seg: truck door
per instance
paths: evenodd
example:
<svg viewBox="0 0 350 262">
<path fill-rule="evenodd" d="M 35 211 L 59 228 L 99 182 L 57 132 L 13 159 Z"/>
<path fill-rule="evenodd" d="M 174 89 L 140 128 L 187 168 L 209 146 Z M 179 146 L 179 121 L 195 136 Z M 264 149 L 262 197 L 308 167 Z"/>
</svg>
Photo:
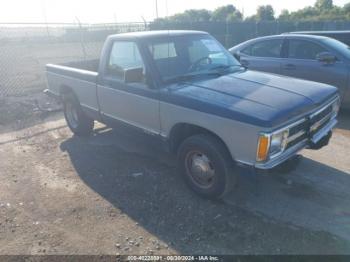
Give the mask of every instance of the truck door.
<svg viewBox="0 0 350 262">
<path fill-rule="evenodd" d="M 145 77 L 145 63 L 140 53 L 138 45 L 133 41 L 116 40 L 111 46 L 109 54 L 104 69 L 102 68 L 103 73 L 100 78 L 98 86 L 98 95 L 101 114 L 104 119 L 118 121 L 143 130 L 144 132 L 156 135 L 160 134 L 159 107 L 158 89 L 152 89 L 146 84 Z M 141 77 L 131 81 L 126 81 L 125 76 L 125 70 L 134 70 L 134 72 L 141 72 Z"/>
</svg>

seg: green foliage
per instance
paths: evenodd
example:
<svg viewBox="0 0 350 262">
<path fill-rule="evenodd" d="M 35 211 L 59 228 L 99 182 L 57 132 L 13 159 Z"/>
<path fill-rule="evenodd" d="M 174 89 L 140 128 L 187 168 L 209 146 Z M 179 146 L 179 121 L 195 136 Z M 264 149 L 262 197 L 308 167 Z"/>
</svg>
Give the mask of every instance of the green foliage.
<svg viewBox="0 0 350 262">
<path fill-rule="evenodd" d="M 266 5 L 264 6 L 259 6 L 257 9 L 256 19 L 259 21 L 271 21 L 275 20 L 274 14 L 274 10 L 272 6 L 270 5 Z"/>
<path fill-rule="evenodd" d="M 350 3 L 348 3 L 344 5 L 343 10 L 345 13 L 350 13 Z"/>
<path fill-rule="evenodd" d="M 197 10 L 193 9 L 189 9 L 191 10 L 187 10 L 182 13 L 176 14 L 167 18 L 159 18 L 154 21 L 154 23 L 160 23 L 169 22 L 182 23 L 201 22 L 206 22 L 210 21 L 211 17 L 211 13 L 208 10 L 204 9 Z"/>
<path fill-rule="evenodd" d="M 334 5 L 332 0 L 317 0 L 314 6 L 310 6 L 291 13 L 282 12 L 278 19 L 282 21 L 341 21 L 350 19 L 350 2 L 343 7 L 339 7 Z"/>
<path fill-rule="evenodd" d="M 316 0 L 315 5 L 306 7 L 302 9 L 292 12 L 287 11 L 289 10 L 283 10 L 277 19 L 280 21 L 296 21 L 300 22 L 307 21 L 339 21 L 350 20 L 350 2 L 341 7 L 333 5 L 333 0 Z M 218 22 L 238 22 L 243 21 L 243 15 L 234 5 L 226 5 L 218 8 L 211 12 L 205 9 L 196 10 L 192 9 L 166 18 L 160 18 L 153 21 L 154 24 L 179 23 L 207 22 L 211 21 Z M 257 8 L 256 14 L 244 19 L 246 21 L 273 21 L 276 19 L 274 10 L 271 5 L 264 5 Z"/>
<path fill-rule="evenodd" d="M 317 9 L 322 11 L 324 10 L 328 10 L 333 8 L 333 0 L 317 0 L 315 4 L 315 8 L 317 8 Z"/>
<path fill-rule="evenodd" d="M 241 21 L 242 19 L 242 14 L 235 6 L 231 5 L 227 5 L 218 8 L 213 11 L 211 19 L 213 21 L 219 22 L 223 22 L 230 21 L 228 22 Z"/>
<path fill-rule="evenodd" d="M 290 17 L 290 12 L 288 10 L 284 9 L 285 10 L 282 10 L 280 15 L 278 19 L 282 21 L 289 21 Z"/>
</svg>

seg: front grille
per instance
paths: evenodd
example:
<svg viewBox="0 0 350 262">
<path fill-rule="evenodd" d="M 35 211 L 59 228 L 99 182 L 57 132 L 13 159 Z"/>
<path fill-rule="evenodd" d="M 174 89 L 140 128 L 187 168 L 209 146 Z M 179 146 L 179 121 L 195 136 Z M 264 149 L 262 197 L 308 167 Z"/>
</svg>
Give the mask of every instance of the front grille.
<svg viewBox="0 0 350 262">
<path fill-rule="evenodd" d="M 289 142 L 288 143 L 286 147 L 286 149 L 288 149 L 296 145 L 304 140 L 308 138 L 308 135 L 305 131 L 305 133 L 293 140 Z"/>
<path fill-rule="evenodd" d="M 291 129 L 290 127 L 289 133 L 289 137 L 293 136 L 299 132 L 303 130 L 304 131 L 306 131 L 308 129 L 309 125 L 306 120 L 305 118 L 305 121 L 304 121 L 301 123 L 297 125 L 292 127 Z"/>
<path fill-rule="evenodd" d="M 287 144 L 286 149 L 290 148 L 307 139 L 310 139 L 329 123 L 333 116 L 333 107 L 332 109 L 333 102 L 327 106 L 323 108 L 304 120 L 289 129 L 289 135 Z"/>
<path fill-rule="evenodd" d="M 313 116 L 310 120 L 310 135 L 313 136 L 325 126 L 328 124 L 331 119 L 333 115 L 333 112 L 332 105 L 329 105 L 329 106 L 317 114 Z"/>
</svg>

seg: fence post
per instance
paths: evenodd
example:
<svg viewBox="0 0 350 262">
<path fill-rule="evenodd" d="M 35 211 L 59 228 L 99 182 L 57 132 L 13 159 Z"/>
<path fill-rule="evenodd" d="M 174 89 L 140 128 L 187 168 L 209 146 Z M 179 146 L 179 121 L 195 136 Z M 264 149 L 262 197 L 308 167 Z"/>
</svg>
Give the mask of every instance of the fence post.
<svg viewBox="0 0 350 262">
<path fill-rule="evenodd" d="M 84 40 L 84 34 L 82 25 L 79 19 L 78 18 L 77 16 L 76 19 L 77 19 L 80 30 L 80 41 L 83 53 L 84 59 L 85 60 L 87 60 L 87 56 Z"/>
</svg>

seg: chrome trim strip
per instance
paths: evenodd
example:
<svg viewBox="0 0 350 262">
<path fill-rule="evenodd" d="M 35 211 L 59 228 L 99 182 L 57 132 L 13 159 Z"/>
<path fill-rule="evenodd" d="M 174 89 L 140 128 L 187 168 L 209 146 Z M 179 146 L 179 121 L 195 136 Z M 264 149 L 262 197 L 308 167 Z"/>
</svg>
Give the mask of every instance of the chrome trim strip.
<svg viewBox="0 0 350 262">
<path fill-rule="evenodd" d="M 284 127 L 270 133 L 264 133 L 262 134 L 266 134 L 273 135 L 279 133 L 287 129 L 290 129 L 306 121 L 308 119 L 304 118 L 302 119 L 301 119 L 298 121 Z"/>
<path fill-rule="evenodd" d="M 313 124 L 310 128 L 310 130 L 311 132 L 316 130 L 318 128 L 323 124 L 329 120 L 331 119 L 333 112 L 331 112 L 328 114 L 323 118 L 317 122 Z"/>
<path fill-rule="evenodd" d="M 307 132 L 304 130 L 302 130 L 297 133 L 289 137 L 288 137 L 287 141 L 287 145 L 291 142 L 295 140 L 305 134 Z"/>
<path fill-rule="evenodd" d="M 312 114 L 310 115 L 310 119 L 314 118 L 317 115 L 326 109 L 330 106 L 335 102 L 337 101 L 335 100 L 339 99 L 339 97 L 338 95 L 337 97 L 333 99 L 328 103 L 318 110 Z"/>
<path fill-rule="evenodd" d="M 317 133 L 311 138 L 311 141 L 316 144 L 317 143 L 325 136 L 335 127 L 338 122 L 336 118 L 333 118 L 332 121 L 331 121 Z"/>
</svg>

